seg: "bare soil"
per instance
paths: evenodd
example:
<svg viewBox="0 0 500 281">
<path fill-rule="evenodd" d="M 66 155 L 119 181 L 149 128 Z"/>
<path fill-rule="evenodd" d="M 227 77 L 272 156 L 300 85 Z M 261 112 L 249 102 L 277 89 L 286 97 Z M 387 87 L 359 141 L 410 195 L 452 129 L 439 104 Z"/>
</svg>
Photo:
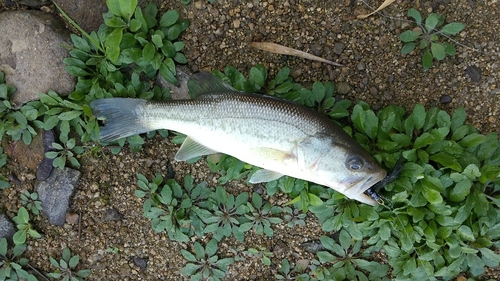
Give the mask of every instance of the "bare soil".
<svg viewBox="0 0 500 281">
<path fill-rule="evenodd" d="M 383 1 L 369 1 L 259 0 L 244 1 L 216 0 L 214 4 L 198 1 L 183 6 L 180 0 L 170 0 L 160 3 L 163 10 L 179 9 L 181 16 L 191 21 L 191 26 L 182 37 L 186 44 L 186 54 L 190 70 L 222 70 L 229 64 L 246 73 L 255 64 L 263 64 L 268 68 L 271 78 L 280 68 L 288 66 L 295 80 L 307 84 L 317 81 L 333 80 L 341 97 L 354 101 L 363 100 L 376 109 L 393 103 L 411 110 L 416 103 L 422 103 L 426 108 L 437 106 L 451 113 L 458 107 L 464 107 L 468 115 L 468 122 L 478 127 L 483 133 L 500 132 L 500 34 L 500 3 L 496 0 L 447 0 L 419 1 L 399 0 L 378 14 L 362 20 L 354 19 L 357 15 L 369 12 Z M 154 233 L 150 221 L 142 216 L 142 200 L 134 196 L 138 172 L 151 179 L 157 173 L 167 174 L 169 161 L 179 181 L 188 172 L 199 182 L 206 180 L 212 188 L 217 185 L 217 175 L 210 172 L 204 159 L 192 165 L 173 161 L 173 157 L 179 147 L 157 136 L 145 143 L 141 152 L 133 153 L 126 149 L 114 156 L 105 148 L 82 159 L 82 176 L 70 206 L 71 212 L 81 216 L 81 221 L 61 227 L 50 226 L 42 216 L 34 225 L 45 237 L 30 241 L 27 254 L 32 265 L 42 270 L 52 271 L 47 255 L 58 256 L 66 245 L 80 257 L 82 268 L 92 269 L 92 274 L 87 280 L 182 280 L 180 272 L 186 262 L 179 249 L 192 249 L 192 243 L 175 243 L 170 241 L 166 233 Z M 233 239 L 224 239 L 219 245 L 219 257 L 232 257 L 231 249 L 239 251 L 262 246 L 274 254 L 271 267 L 266 266 L 257 258 L 249 258 L 231 265 L 226 280 L 272 280 L 284 257 L 294 263 L 312 260 L 314 256 L 303 249 L 300 243 L 317 239 L 324 234 L 314 215 L 307 215 L 306 226 L 289 228 L 284 224 L 274 225 L 275 235 L 271 238 L 250 233 L 242 244 Z M 420 51 L 401 56 L 399 34 L 415 25 L 406 18 L 406 13 L 410 7 L 418 8 L 424 16 L 431 12 L 444 13 L 447 22 L 459 21 L 466 24 L 465 30 L 456 37 L 457 55 L 435 63 L 431 70 L 422 69 Z M 345 65 L 331 70 L 324 64 L 307 60 L 268 53 L 251 48 L 246 45 L 253 41 L 273 42 L 308 52 Z M 20 206 L 19 195 L 24 189 L 34 191 L 34 181 L 30 171 L 10 164 L 12 170 L 23 182 L 3 191 L 0 198 L 0 208 L 6 210 L 11 217 Z M 231 182 L 226 188 L 232 192 L 254 192 L 262 190 L 260 185 L 250 186 L 242 182 Z M 124 217 L 116 221 L 104 221 L 103 216 L 109 209 L 115 209 Z M 289 198 L 281 194 L 265 199 L 282 206 Z M 499 278 L 500 269 L 491 269 L 479 279 Z M 146 270 L 134 264 L 133 257 L 148 258 Z M 472 65 L 481 71 L 477 82 L 471 78 Z M 208 236 L 201 240 L 202 244 L 210 240 Z"/>
</svg>

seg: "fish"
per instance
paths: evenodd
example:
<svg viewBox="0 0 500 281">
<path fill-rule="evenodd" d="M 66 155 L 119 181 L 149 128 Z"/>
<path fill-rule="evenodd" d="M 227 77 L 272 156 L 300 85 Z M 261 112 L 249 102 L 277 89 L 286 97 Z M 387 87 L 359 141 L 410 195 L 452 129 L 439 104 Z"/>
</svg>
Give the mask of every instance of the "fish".
<svg viewBox="0 0 500 281">
<path fill-rule="evenodd" d="M 94 115 L 105 123 L 100 130 L 99 139 L 104 142 L 109 142 L 134 135 L 160 129 L 166 129 L 185 134 L 186 138 L 175 156 L 176 161 L 185 161 L 196 157 L 217 153 L 223 153 L 260 168 L 249 178 L 249 183 L 254 184 L 276 180 L 285 175 L 308 181 L 331 188 L 351 199 L 374 206 L 380 203 L 364 192 L 384 178 L 387 172 L 381 168 L 371 155 L 339 126 L 322 114 L 312 109 L 294 102 L 267 95 L 245 93 L 235 89 L 211 73 L 201 72 L 192 76 L 188 83 L 191 99 L 160 101 L 126 98 L 107 98 L 95 100 L 90 103 Z"/>
</svg>

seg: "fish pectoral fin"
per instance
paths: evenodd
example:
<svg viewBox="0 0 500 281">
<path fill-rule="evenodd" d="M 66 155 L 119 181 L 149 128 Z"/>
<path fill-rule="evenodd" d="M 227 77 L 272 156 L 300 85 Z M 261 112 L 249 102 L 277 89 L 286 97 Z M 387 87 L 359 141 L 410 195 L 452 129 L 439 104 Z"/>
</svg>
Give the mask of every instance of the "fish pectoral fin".
<svg viewBox="0 0 500 281">
<path fill-rule="evenodd" d="M 264 182 L 267 182 L 278 179 L 284 175 L 282 174 L 277 172 L 264 169 L 260 169 L 253 174 L 250 179 L 249 182 L 253 184 Z"/>
<path fill-rule="evenodd" d="M 202 156 L 210 154 L 219 153 L 197 142 L 190 137 L 188 135 L 184 141 L 181 146 L 179 150 L 175 156 L 175 160 L 180 161 L 184 161 L 200 156 Z"/>
</svg>

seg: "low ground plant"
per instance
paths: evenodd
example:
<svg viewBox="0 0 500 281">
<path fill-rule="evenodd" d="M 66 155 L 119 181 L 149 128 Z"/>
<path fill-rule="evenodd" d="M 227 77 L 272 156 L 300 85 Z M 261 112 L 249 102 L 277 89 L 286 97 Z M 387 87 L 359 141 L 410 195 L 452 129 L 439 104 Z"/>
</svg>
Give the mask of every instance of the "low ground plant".
<svg viewBox="0 0 500 281">
<path fill-rule="evenodd" d="M 408 54 L 416 49 L 419 49 L 423 51 L 422 58 L 422 64 L 425 70 L 432 67 L 433 60 L 443 60 L 447 55 L 454 56 L 456 52 L 456 48 L 452 43 L 446 42 L 441 42 L 443 36 L 448 38 L 459 33 L 464 29 L 465 25 L 459 22 L 455 22 L 449 23 L 443 26 L 445 18 L 442 14 L 430 13 L 424 21 L 419 11 L 413 8 L 408 11 L 408 17 L 412 18 L 418 27 L 403 32 L 400 36 L 400 40 L 405 43 L 401 50 L 401 54 Z"/>
</svg>

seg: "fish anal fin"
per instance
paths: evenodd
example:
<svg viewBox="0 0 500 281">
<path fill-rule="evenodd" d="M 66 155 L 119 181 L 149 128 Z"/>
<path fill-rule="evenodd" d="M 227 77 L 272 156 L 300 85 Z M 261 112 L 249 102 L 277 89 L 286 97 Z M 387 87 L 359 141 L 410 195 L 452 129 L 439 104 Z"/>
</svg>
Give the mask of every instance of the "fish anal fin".
<svg viewBox="0 0 500 281">
<path fill-rule="evenodd" d="M 179 150 L 175 156 L 175 160 L 180 161 L 184 161 L 200 156 L 217 153 L 217 151 L 215 151 L 197 142 L 190 137 L 188 135 L 184 141 L 181 146 Z"/>
<path fill-rule="evenodd" d="M 260 169 L 253 174 L 250 179 L 249 182 L 253 184 L 264 182 L 267 182 L 278 179 L 284 175 L 282 174 L 277 172 L 264 169 Z"/>
</svg>

